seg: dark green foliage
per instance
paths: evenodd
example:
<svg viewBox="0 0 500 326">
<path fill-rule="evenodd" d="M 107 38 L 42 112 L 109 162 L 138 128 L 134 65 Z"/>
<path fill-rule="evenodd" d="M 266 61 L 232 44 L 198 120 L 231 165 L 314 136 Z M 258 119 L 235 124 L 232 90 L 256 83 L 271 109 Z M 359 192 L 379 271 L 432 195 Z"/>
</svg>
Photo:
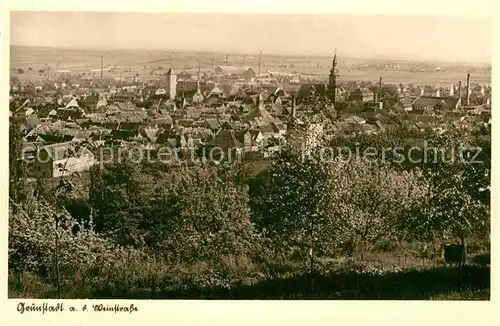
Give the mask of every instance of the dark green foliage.
<svg viewBox="0 0 500 326">
<path fill-rule="evenodd" d="M 267 173 L 268 177 L 264 184 L 261 184 L 260 193 L 253 203 L 253 219 L 261 232 L 272 241 L 275 249 L 289 254 L 296 250 L 300 250 L 305 258 L 308 249 L 322 250 L 324 245 L 328 246 L 331 235 L 331 226 L 328 219 L 326 210 L 328 205 L 329 188 L 328 175 L 328 165 L 317 157 L 304 157 L 292 152 L 284 151 L 274 159 Z"/>
<path fill-rule="evenodd" d="M 104 170 L 96 166 L 91 170 L 89 196 L 90 202 L 95 211 L 94 221 L 96 232 L 107 234 L 118 243 L 122 245 L 132 245 L 137 246 L 142 244 L 141 237 L 141 233 L 138 227 L 143 220 L 144 213 L 143 202 L 141 199 L 141 184 L 139 180 L 138 166 L 128 163 L 117 163 L 107 166 Z"/>
<path fill-rule="evenodd" d="M 23 201 L 25 194 L 25 182 L 24 178 L 27 172 L 27 164 L 23 158 L 23 149 L 22 136 L 20 126 L 21 121 L 17 118 L 13 118 L 9 127 L 9 197 L 16 201 Z"/>
<path fill-rule="evenodd" d="M 209 260 L 222 255 L 232 254 L 236 255 L 249 254 L 257 239 L 250 221 L 250 211 L 248 205 L 248 195 L 246 187 L 234 182 L 231 172 L 218 171 L 214 168 L 184 171 L 175 174 L 171 185 L 162 189 L 157 189 L 151 199 L 150 209 L 147 216 L 149 232 L 147 242 L 157 251 L 170 260 L 177 261 L 186 261 Z"/>
</svg>

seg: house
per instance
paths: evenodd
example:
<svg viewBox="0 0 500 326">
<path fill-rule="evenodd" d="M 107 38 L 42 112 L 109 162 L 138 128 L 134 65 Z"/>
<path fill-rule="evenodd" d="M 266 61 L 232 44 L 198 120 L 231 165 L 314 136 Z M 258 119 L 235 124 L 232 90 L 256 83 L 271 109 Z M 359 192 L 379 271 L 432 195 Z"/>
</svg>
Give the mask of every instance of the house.
<svg viewBox="0 0 500 326">
<path fill-rule="evenodd" d="M 76 99 L 72 99 L 66 104 L 65 108 L 67 109 L 71 109 L 80 108 L 80 107 Z"/>
<path fill-rule="evenodd" d="M 369 102 L 374 102 L 376 99 L 376 93 L 368 89 L 361 89 L 360 92 L 360 101 L 364 103 Z"/>
<path fill-rule="evenodd" d="M 272 124 L 270 124 L 273 129 L 275 137 L 279 137 L 277 138 L 283 137 L 286 133 L 286 128 L 284 124 L 280 121 L 278 120 L 276 121 L 270 123 Z"/>
<path fill-rule="evenodd" d="M 173 122 L 172 118 L 168 115 L 164 115 L 166 116 L 161 116 L 155 119 L 151 119 L 149 123 L 152 126 L 160 128 L 167 130 L 170 130 L 173 126 Z"/>
<path fill-rule="evenodd" d="M 37 115 L 31 115 L 26 117 L 24 122 L 23 123 L 23 124 L 26 128 L 28 131 L 33 129 L 40 125 L 41 123 Z"/>
<path fill-rule="evenodd" d="M 151 143 L 156 143 L 158 136 L 159 128 L 141 128 L 140 130 L 140 134 Z"/>
<path fill-rule="evenodd" d="M 231 152 L 236 151 L 236 153 L 241 153 L 242 150 L 245 149 L 249 150 L 252 145 L 252 136 L 250 132 L 246 131 L 222 130 L 215 136 L 217 137 L 208 144 L 208 147 L 212 149 L 216 148 L 220 151 L 227 155 Z"/>
<path fill-rule="evenodd" d="M 193 124 L 194 120 L 190 119 L 179 119 L 175 121 L 178 126 L 187 127 L 191 127 Z"/>
<path fill-rule="evenodd" d="M 205 98 L 219 98 L 223 96 L 224 94 L 223 90 L 217 85 L 213 85 L 215 86 L 209 91 L 205 92 L 206 95 Z"/>
<path fill-rule="evenodd" d="M 57 111 L 57 118 L 64 121 L 68 120 L 72 120 L 74 121 L 83 117 L 84 113 L 82 109 L 78 107 L 69 107 L 71 108 L 65 107 L 67 108 L 58 108 Z"/>
<path fill-rule="evenodd" d="M 233 130 L 237 129 L 237 125 L 233 121 L 227 120 L 221 122 L 221 128 L 224 130 Z"/>
<path fill-rule="evenodd" d="M 130 92 L 124 92 L 122 93 L 118 93 L 112 96 L 112 101 L 117 103 L 124 102 L 131 102 L 134 100 L 135 96 L 135 94 Z"/>
<path fill-rule="evenodd" d="M 249 80 L 256 77 L 256 73 L 253 69 L 249 67 L 229 66 L 217 66 L 214 70 L 216 74 L 226 75 L 233 76 L 241 77 L 245 79 Z"/>
<path fill-rule="evenodd" d="M 117 103 L 114 105 L 121 111 L 134 111 L 135 109 L 135 104 L 129 101 L 125 101 Z"/>
<path fill-rule="evenodd" d="M 412 110 L 415 99 L 409 98 L 402 98 L 397 100 L 399 101 L 396 103 L 396 107 L 405 111 L 408 112 Z"/>
<path fill-rule="evenodd" d="M 432 124 L 427 123 L 423 122 L 416 122 L 414 125 L 418 131 L 419 133 L 423 133 L 427 132 L 428 133 L 433 131 L 433 127 Z"/>
<path fill-rule="evenodd" d="M 259 126 L 259 130 L 261 131 L 263 140 L 264 139 L 268 139 L 274 137 L 275 133 L 273 128 L 271 125 L 267 124 L 262 124 L 264 125 Z"/>
<path fill-rule="evenodd" d="M 261 147 L 264 140 L 264 138 L 260 129 L 255 129 L 250 131 L 251 138 L 252 144 L 251 150 L 254 151 L 258 151 Z"/>
<path fill-rule="evenodd" d="M 244 123 L 250 123 L 256 121 L 263 121 L 270 122 L 274 121 L 274 119 L 271 114 L 267 111 L 262 106 L 258 106 L 252 110 L 247 114 L 241 118 L 241 122 Z"/>
<path fill-rule="evenodd" d="M 96 105 L 97 110 L 98 109 L 106 106 L 107 104 L 107 99 L 104 97 L 100 97 Z"/>
<path fill-rule="evenodd" d="M 457 98 L 440 97 L 426 96 L 421 96 L 416 99 L 412 104 L 412 112 L 419 114 L 425 113 L 430 114 L 434 113 L 436 110 L 441 111 L 447 111 L 458 110 L 461 105 L 461 99 Z"/>
<path fill-rule="evenodd" d="M 302 84 L 298 90 L 296 96 L 296 103 L 299 104 L 305 100 L 311 98 L 316 98 L 322 100 L 328 99 L 327 98 L 327 88 L 325 84 Z"/>
<path fill-rule="evenodd" d="M 36 114 L 36 112 L 33 108 L 29 107 L 30 108 L 27 108 L 25 112 L 25 116 L 27 117 L 31 115 Z"/>
<path fill-rule="evenodd" d="M 93 165 L 97 163 L 93 154 L 86 147 L 77 145 L 71 142 L 64 143 L 58 143 L 44 146 L 39 149 L 34 161 L 34 169 L 46 177 L 58 177 L 70 175 L 76 172 L 81 172 L 90 169 Z"/>
<path fill-rule="evenodd" d="M 95 110 L 98 108 L 98 104 L 100 99 L 98 95 L 96 94 L 92 94 L 84 98 L 83 102 L 83 106 L 91 110 Z"/>
<path fill-rule="evenodd" d="M 205 122 L 206 128 L 207 128 L 213 132 L 216 133 L 221 129 L 221 125 L 217 119 L 206 119 Z"/>
</svg>

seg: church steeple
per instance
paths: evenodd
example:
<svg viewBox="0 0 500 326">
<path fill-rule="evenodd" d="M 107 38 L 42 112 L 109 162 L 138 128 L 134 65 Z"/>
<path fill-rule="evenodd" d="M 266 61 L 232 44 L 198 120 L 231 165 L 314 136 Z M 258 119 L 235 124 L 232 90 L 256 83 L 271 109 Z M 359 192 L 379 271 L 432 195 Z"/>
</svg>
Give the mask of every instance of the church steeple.
<svg viewBox="0 0 500 326">
<path fill-rule="evenodd" d="M 335 70 L 336 68 L 337 63 L 336 60 L 337 51 L 335 48 L 335 51 L 332 63 L 332 70 Z"/>
<path fill-rule="evenodd" d="M 337 65 L 337 51 L 335 48 L 335 51 L 332 62 L 332 67 L 330 71 L 329 77 L 328 90 L 328 96 L 334 105 L 336 101 L 337 85 L 338 74 Z"/>
</svg>

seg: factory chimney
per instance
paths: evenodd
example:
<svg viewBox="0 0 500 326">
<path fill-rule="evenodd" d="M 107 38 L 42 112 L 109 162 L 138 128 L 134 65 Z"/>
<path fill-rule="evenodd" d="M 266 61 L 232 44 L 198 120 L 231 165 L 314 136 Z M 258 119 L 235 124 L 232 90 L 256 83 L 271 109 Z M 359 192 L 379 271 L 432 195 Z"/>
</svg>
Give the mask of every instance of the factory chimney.
<svg viewBox="0 0 500 326">
<path fill-rule="evenodd" d="M 228 56 L 226 52 L 225 57 L 225 65 L 227 68 L 228 64 Z"/>
<path fill-rule="evenodd" d="M 295 95 L 292 95 L 291 102 L 291 115 L 293 119 L 296 117 L 296 107 L 295 103 L 296 99 L 295 100 Z"/>
<path fill-rule="evenodd" d="M 380 77 L 379 86 L 378 101 L 379 102 L 381 101 L 382 97 L 382 85 L 383 81 L 382 77 Z"/>
<path fill-rule="evenodd" d="M 459 81 L 458 84 L 458 98 L 460 101 L 461 104 L 461 93 L 462 85 L 462 81 Z"/>
<path fill-rule="evenodd" d="M 466 100 L 466 105 L 469 106 L 470 104 L 470 73 L 468 73 L 467 76 L 467 87 L 466 85 L 467 89 Z"/>
<path fill-rule="evenodd" d="M 101 66 L 100 73 L 100 77 L 103 78 L 103 57 L 101 54 Z"/>
</svg>

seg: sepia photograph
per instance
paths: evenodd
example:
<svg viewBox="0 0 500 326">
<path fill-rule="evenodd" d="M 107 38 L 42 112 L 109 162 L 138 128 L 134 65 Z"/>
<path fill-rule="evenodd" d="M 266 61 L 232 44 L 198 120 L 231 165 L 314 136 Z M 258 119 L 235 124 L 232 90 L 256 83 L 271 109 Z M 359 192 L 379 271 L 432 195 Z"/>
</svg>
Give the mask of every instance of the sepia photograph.
<svg viewBox="0 0 500 326">
<path fill-rule="evenodd" d="M 8 299 L 93 299 L 138 300 L 145 299 L 250 300 L 490 300 L 492 80 L 493 19 L 481 16 L 364 14 L 360 13 L 199 13 L 72 11 L 11 11 L 9 74 Z"/>
</svg>

